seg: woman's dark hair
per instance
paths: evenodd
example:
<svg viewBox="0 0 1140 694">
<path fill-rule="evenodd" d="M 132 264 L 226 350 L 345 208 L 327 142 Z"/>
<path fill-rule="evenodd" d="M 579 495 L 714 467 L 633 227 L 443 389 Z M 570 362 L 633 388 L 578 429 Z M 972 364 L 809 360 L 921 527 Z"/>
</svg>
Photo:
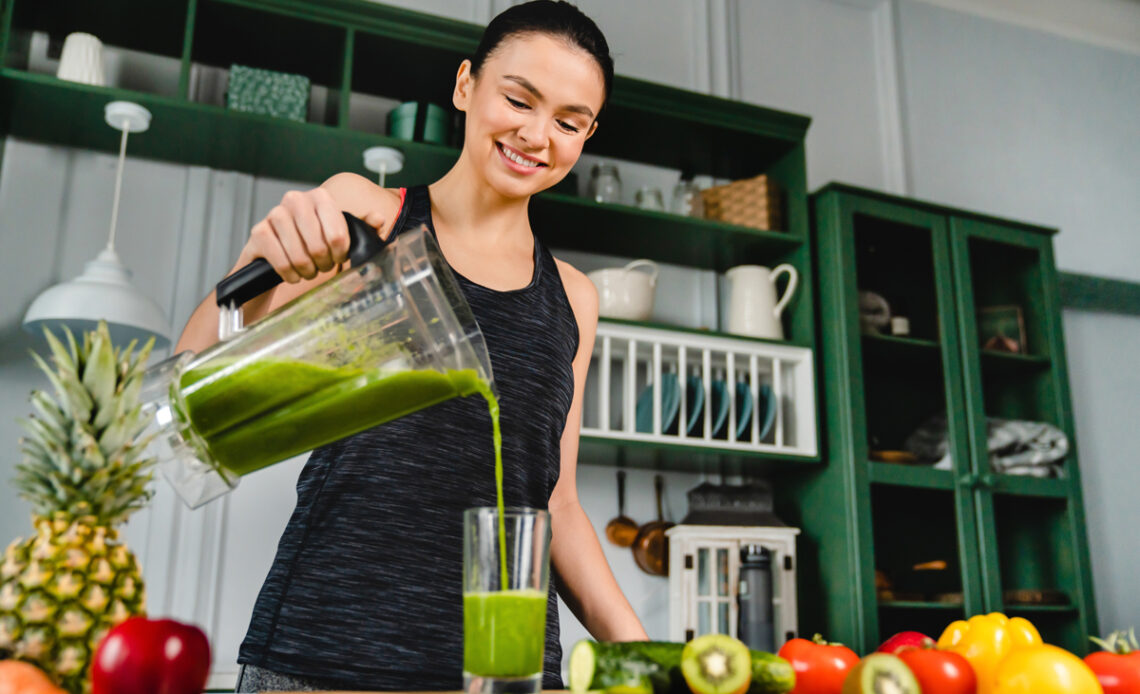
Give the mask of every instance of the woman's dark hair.
<svg viewBox="0 0 1140 694">
<path fill-rule="evenodd" d="M 595 22 L 570 3 L 559 0 L 534 0 L 526 3 L 511 7 L 496 16 L 488 25 L 484 31 L 475 53 L 471 59 L 471 73 L 477 77 L 485 61 L 503 41 L 522 35 L 537 33 L 561 38 L 589 53 L 597 62 L 603 73 L 605 99 L 603 106 L 608 103 L 613 80 L 614 68 L 607 41 Z"/>
</svg>

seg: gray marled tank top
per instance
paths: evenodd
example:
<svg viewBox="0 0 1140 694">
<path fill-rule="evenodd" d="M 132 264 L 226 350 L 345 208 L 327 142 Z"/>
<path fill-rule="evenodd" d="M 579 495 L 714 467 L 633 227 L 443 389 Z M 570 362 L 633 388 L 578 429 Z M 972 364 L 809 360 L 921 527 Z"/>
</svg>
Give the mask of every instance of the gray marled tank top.
<svg viewBox="0 0 1140 694">
<path fill-rule="evenodd" d="M 495 504 L 491 426 L 485 400 L 475 396 L 447 401 L 313 451 L 298 480 L 297 505 L 279 543 L 276 557 L 258 597 L 238 661 L 287 674 L 317 679 L 346 688 L 385 690 L 459 690 L 462 686 L 462 510 Z M 578 328 L 552 256 L 536 237 L 533 280 L 526 288 L 502 293 L 455 275 L 484 334 L 500 398 L 505 501 L 508 505 L 546 508 L 560 471 L 560 440 L 573 396 L 572 362 L 578 346 Z M 556 590 L 552 576 L 547 622 L 544 688 L 562 688 Z M 434 234 L 427 186 L 408 189 L 395 232 L 425 223 Z"/>
</svg>

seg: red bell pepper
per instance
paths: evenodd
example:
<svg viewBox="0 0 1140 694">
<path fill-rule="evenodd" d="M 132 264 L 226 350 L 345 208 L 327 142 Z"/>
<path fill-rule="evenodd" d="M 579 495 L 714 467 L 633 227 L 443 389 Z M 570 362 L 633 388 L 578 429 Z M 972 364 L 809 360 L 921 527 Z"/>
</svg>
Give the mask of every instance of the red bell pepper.
<svg viewBox="0 0 1140 694">
<path fill-rule="evenodd" d="M 152 620 L 134 616 L 110 630 L 98 646 L 92 666 L 92 694 L 200 694 L 204 687 L 210 668 L 210 649 L 206 635 L 197 627 L 168 619 Z"/>
</svg>

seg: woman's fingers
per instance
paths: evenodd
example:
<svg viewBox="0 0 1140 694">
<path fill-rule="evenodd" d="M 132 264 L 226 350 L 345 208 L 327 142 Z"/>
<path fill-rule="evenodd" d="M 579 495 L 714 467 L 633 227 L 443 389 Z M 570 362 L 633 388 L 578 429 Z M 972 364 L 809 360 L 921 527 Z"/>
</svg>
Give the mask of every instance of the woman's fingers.
<svg viewBox="0 0 1140 694">
<path fill-rule="evenodd" d="M 302 279 L 290 262 L 288 257 L 267 217 L 255 225 L 251 230 L 250 243 L 254 257 L 263 257 L 286 282 L 295 283 Z"/>
<path fill-rule="evenodd" d="M 318 271 L 325 272 L 334 268 L 336 264 L 322 229 L 322 221 L 317 213 L 318 197 L 312 191 L 305 193 L 298 191 L 288 191 L 283 198 L 282 205 L 290 213 L 294 225 L 298 231 L 307 254 Z"/>
<path fill-rule="evenodd" d="M 325 243 L 334 265 L 344 262 L 348 258 L 350 240 L 347 223 L 343 214 L 329 192 L 323 188 L 317 188 L 311 191 L 315 202 L 315 212 L 319 220 Z"/>
<path fill-rule="evenodd" d="M 303 241 L 301 235 L 291 214 L 285 207 L 279 205 L 271 210 L 267 218 L 283 249 L 294 272 L 301 278 L 310 279 L 316 276 L 317 272 L 316 266 Z M 282 275 L 283 279 L 290 281 L 286 276 Z"/>
</svg>

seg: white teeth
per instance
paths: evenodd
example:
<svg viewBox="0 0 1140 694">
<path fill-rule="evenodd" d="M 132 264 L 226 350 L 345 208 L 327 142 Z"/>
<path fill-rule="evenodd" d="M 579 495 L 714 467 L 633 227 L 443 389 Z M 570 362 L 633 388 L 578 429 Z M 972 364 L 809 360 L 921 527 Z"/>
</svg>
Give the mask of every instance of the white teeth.
<svg viewBox="0 0 1140 694">
<path fill-rule="evenodd" d="M 536 167 L 540 163 L 531 161 L 501 146 L 501 150 L 507 158 L 521 165 L 529 167 Z"/>
</svg>

